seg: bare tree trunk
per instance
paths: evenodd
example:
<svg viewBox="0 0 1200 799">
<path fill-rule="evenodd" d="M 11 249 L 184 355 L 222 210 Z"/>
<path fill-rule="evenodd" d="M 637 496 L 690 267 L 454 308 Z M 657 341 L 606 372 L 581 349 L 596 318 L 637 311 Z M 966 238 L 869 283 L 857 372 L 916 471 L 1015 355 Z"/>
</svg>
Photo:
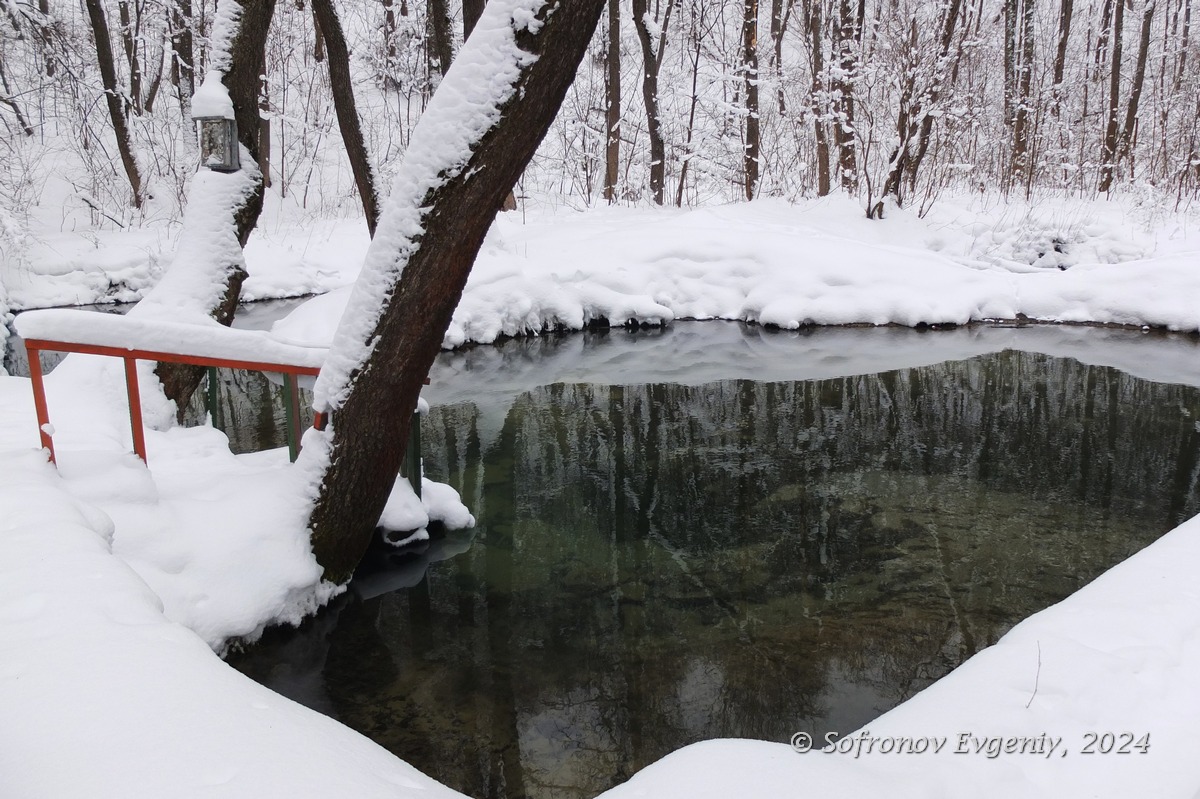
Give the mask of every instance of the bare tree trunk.
<svg viewBox="0 0 1200 799">
<path fill-rule="evenodd" d="M 1030 101 L 1031 84 L 1034 55 L 1034 24 L 1035 4 L 1033 0 L 1022 0 L 1020 54 L 1016 87 L 1016 104 L 1013 128 L 1013 140 L 1010 179 L 1022 184 L 1027 184 L 1032 174 L 1032 166 L 1029 161 L 1031 116 Z"/>
<path fill-rule="evenodd" d="M 1058 28 L 1059 32 L 1053 68 L 1053 103 L 1050 111 L 1057 117 L 1060 111 L 1062 96 L 1062 87 L 1065 75 L 1065 69 L 1071 24 L 1073 15 L 1073 0 L 1061 0 L 1060 5 Z"/>
<path fill-rule="evenodd" d="M 830 153 L 826 124 L 823 118 L 826 110 L 825 102 L 819 102 L 817 98 L 822 95 L 825 68 L 823 55 L 824 37 L 824 25 L 822 9 L 822 0 L 804 0 L 805 23 L 810 43 L 810 56 L 813 76 L 811 96 L 812 110 L 814 114 L 814 135 L 815 139 L 818 182 L 818 196 L 826 196 L 831 192 Z"/>
<path fill-rule="evenodd" d="M 35 130 L 30 126 L 19 105 L 13 97 L 3 66 L 3 60 L 0 60 L 0 86 L 3 90 L 4 96 L 0 97 L 0 102 L 10 107 L 15 115 L 18 125 L 26 136 L 32 136 Z"/>
<path fill-rule="evenodd" d="M 53 78 L 56 73 L 56 61 L 53 54 L 53 41 L 54 31 L 53 26 L 49 24 L 50 16 L 50 9 L 49 0 L 38 0 L 38 7 L 42 22 L 39 26 L 39 33 L 44 51 L 44 57 L 43 61 L 46 77 Z"/>
<path fill-rule="evenodd" d="M 698 86 L 701 56 L 703 52 L 706 20 L 705 6 L 702 2 L 692 6 L 693 16 L 691 34 L 691 46 L 689 50 L 689 59 L 691 63 L 691 90 L 688 119 L 684 144 L 685 155 L 681 163 L 675 201 L 677 207 L 682 207 L 690 162 L 693 155 L 692 146 L 697 108 L 699 104 Z"/>
<path fill-rule="evenodd" d="M 647 117 L 647 129 L 650 146 L 650 187 L 656 204 L 661 205 L 665 202 L 665 147 L 658 101 L 658 81 L 671 11 L 673 4 L 667 4 L 663 17 L 659 24 L 659 39 L 655 41 L 646 18 L 649 12 L 647 0 L 632 0 L 633 19 L 643 56 L 643 71 L 642 94 Z"/>
<path fill-rule="evenodd" d="M 606 131 L 605 172 L 603 196 L 610 205 L 616 201 L 616 187 L 619 177 L 621 100 L 620 23 L 620 0 L 608 0 L 608 20 L 606 66 L 606 109 L 605 113 Z"/>
<path fill-rule="evenodd" d="M 854 84 L 858 77 L 859 67 L 858 47 L 861 35 L 861 24 L 854 9 L 849 0 L 839 0 L 836 20 L 838 69 L 832 82 L 832 91 L 837 97 L 836 119 L 834 125 L 835 139 L 838 149 L 838 164 L 842 189 L 852 193 L 857 192 L 858 186 L 857 150 L 855 116 Z"/>
<path fill-rule="evenodd" d="M 394 82 L 393 72 L 397 55 L 396 45 L 395 41 L 397 28 L 394 7 L 394 0 L 382 0 L 384 11 L 384 24 L 383 31 L 385 58 L 385 81 L 389 83 Z"/>
<path fill-rule="evenodd" d="M 777 95 L 776 99 L 778 110 L 781 116 L 786 114 L 786 101 L 783 84 L 782 56 L 783 36 L 787 20 L 787 15 L 791 8 L 790 1 L 785 8 L 784 0 L 771 0 L 770 32 L 772 48 L 772 66 L 777 85 Z"/>
<path fill-rule="evenodd" d="M 466 162 L 423 167 L 406 163 L 392 204 L 398 224 L 418 212 L 423 230 L 419 237 L 405 236 L 401 250 L 377 237 L 364 267 L 364 276 L 377 277 L 388 287 L 382 294 L 363 289 L 383 303 L 378 315 L 338 331 L 351 354 L 371 340 L 371 353 L 353 369 L 324 370 L 318 381 L 318 403 L 331 402 L 318 410 L 331 413 L 330 428 L 301 454 L 309 465 L 326 463 L 309 523 L 314 552 L 328 579 L 339 583 L 348 578 L 365 551 L 396 475 L 423 380 L 437 353 L 478 251 L 498 207 L 527 164 L 550 125 L 574 77 L 605 4 L 605 0 L 549 0 L 536 13 L 536 30 L 516 30 L 516 43 L 535 58 L 522 61 L 512 96 L 500 102 L 490 127 L 477 135 Z M 512 24 L 509 3 L 493 0 L 479 24 L 490 32 Z M 441 175 L 450 169 L 458 176 L 427 188 L 413 188 L 427 171 Z M 436 115 L 444 112 L 435 99 L 413 137 L 419 141 L 421 127 L 439 124 Z M 340 356 L 336 342 L 330 360 Z"/>
<path fill-rule="evenodd" d="M 1134 72 L 1127 104 L 1125 117 L 1117 147 L 1116 160 L 1120 161 L 1130 155 L 1131 145 L 1136 129 L 1140 100 L 1144 85 L 1153 20 L 1156 9 L 1156 0 L 1147 0 L 1144 7 Z"/>
<path fill-rule="evenodd" d="M 1174 91 L 1180 91 L 1186 71 L 1187 56 L 1189 45 L 1191 14 L 1191 0 L 1181 0 L 1183 7 L 1183 18 L 1178 40 L 1178 58 L 1173 85 Z"/>
<path fill-rule="evenodd" d="M 182 116 L 186 120 L 191 120 L 191 99 L 195 91 L 191 0 L 173 0 L 170 11 L 171 25 L 171 33 L 170 40 L 172 52 L 172 83 L 176 86 Z"/>
<path fill-rule="evenodd" d="M 137 50 L 137 27 L 141 20 L 135 20 L 131 13 L 128 0 L 118 0 L 118 13 L 121 26 L 121 37 L 129 71 L 130 89 L 129 95 L 134 113 L 139 115 L 143 112 L 142 97 L 142 75 L 140 62 Z"/>
<path fill-rule="evenodd" d="M 434 48 L 434 55 L 438 63 L 438 73 L 444 76 L 450 67 L 453 59 L 453 41 L 451 31 L 451 20 L 448 9 L 447 0 L 428 0 L 428 23 Z"/>
<path fill-rule="evenodd" d="M 110 36 L 106 17 L 99 0 L 85 0 L 97 51 L 97 60 L 106 102 L 116 136 L 119 155 L 132 191 L 132 205 L 136 208 L 142 208 L 142 178 L 134 155 L 131 135 L 121 94 L 118 90 Z"/>
<path fill-rule="evenodd" d="M 485 7 L 485 0 L 463 0 L 463 20 L 464 42 L 469 36 L 475 25 L 482 14 Z"/>
<path fill-rule="evenodd" d="M 1004 42 L 1003 46 L 1004 60 L 1004 103 L 1003 108 L 1005 125 L 1012 127 L 1016 118 L 1014 110 L 1016 93 L 1017 69 L 1019 0 L 1004 0 Z"/>
<path fill-rule="evenodd" d="M 743 19 L 742 65 L 746 103 L 745 147 L 743 160 L 744 170 L 744 190 L 747 201 L 756 197 L 760 176 L 761 140 L 760 127 L 758 52 L 757 43 L 759 0 L 744 0 Z"/>
<path fill-rule="evenodd" d="M 335 109 L 344 145 L 360 197 L 370 235 L 374 235 L 378 217 L 379 203 L 375 180 L 357 112 L 349 62 L 349 52 L 339 18 L 331 0 L 312 0 L 312 9 L 326 43 L 330 80 Z"/>
<path fill-rule="evenodd" d="M 1124 0 L 1115 0 L 1113 6 L 1111 40 L 1111 55 L 1108 106 L 1106 110 L 1106 127 L 1101 152 L 1101 170 L 1098 190 L 1103 193 L 1110 190 L 1113 182 L 1115 169 L 1119 135 L 1118 114 L 1120 83 L 1120 68 L 1122 57 Z"/>
</svg>

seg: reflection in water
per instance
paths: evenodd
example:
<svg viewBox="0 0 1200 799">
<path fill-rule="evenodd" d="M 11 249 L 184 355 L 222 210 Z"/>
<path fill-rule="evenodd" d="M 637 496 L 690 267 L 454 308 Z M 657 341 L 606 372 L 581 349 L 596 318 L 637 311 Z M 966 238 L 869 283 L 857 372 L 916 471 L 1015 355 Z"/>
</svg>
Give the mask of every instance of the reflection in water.
<svg viewBox="0 0 1200 799">
<path fill-rule="evenodd" d="M 526 389 L 498 408 L 466 401 L 435 407 L 425 420 L 426 472 L 455 485 L 478 516 L 478 527 L 387 568 L 365 567 L 352 591 L 299 631 L 277 631 L 230 662 L 255 678 L 358 729 L 430 775 L 476 797 L 591 797 L 680 746 L 711 737 L 747 737 L 784 742 L 796 730 L 850 732 L 933 682 L 1028 615 L 1059 600 L 1199 509 L 1200 391 L 1147 382 L 1111 369 L 1014 350 L 920 368 L 808 382 L 713 381 L 702 385 L 561 383 Z"/>
</svg>

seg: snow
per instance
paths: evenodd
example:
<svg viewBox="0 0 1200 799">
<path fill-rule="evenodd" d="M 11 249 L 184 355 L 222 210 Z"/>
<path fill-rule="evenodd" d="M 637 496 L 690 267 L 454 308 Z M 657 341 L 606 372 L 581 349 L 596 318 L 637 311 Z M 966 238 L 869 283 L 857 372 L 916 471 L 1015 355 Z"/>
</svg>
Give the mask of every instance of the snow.
<svg viewBox="0 0 1200 799">
<path fill-rule="evenodd" d="M 312 476 L 279 451 L 233 456 L 223 434 L 209 427 L 178 429 L 160 407 L 160 430 L 148 430 L 149 469 L 131 454 L 120 361 L 73 355 L 46 378 L 60 468 L 50 468 L 40 450 L 28 379 L 0 376 L 0 744 L 5 796 L 311 795 L 456 796 L 359 736 L 244 679 L 213 654 L 237 638 L 255 638 L 267 623 L 299 620 L 339 589 L 321 582 L 298 519 Z M 668 324 L 682 317 L 752 319 L 785 327 L 811 322 L 916 324 L 1014 316 L 1200 329 L 1200 252 L 1194 217 L 1149 214 L 1121 204 L 1015 210 L 963 200 L 920 218 L 897 210 L 882 223 L 866 221 L 856 205 L 832 199 L 792 205 L 776 200 L 684 211 L 621 209 L 504 214 L 491 231 L 446 341 L 447 345 L 594 322 Z M 934 796 L 1195 796 L 1200 785 L 1200 734 L 1191 724 L 1200 713 L 1200 596 L 1189 566 L 1200 556 L 1200 520 L 1192 520 L 1060 604 L 1031 618 L 946 678 L 866 727 L 859 738 L 945 737 L 942 754 L 797 754 L 785 742 L 711 741 L 683 749 L 647 768 L 606 796 L 782 796 L 803 790 L 840 795 Z M 839 328 L 816 336 L 751 328 L 738 353 L 713 353 L 683 330 L 616 348 L 584 374 L 573 341 L 537 365 L 485 347 L 461 349 L 450 362 L 477 375 L 471 398 L 482 408 L 480 434 L 536 370 L 542 380 L 706 382 L 719 376 L 773 379 L 850 375 L 1016 348 L 1110 365 L 1152 379 L 1200 385 L 1195 338 L 1173 337 L 1146 349 L 1122 332 L 1060 326 L 972 327 L 946 332 L 891 327 Z M 333 340 L 344 293 L 311 299 L 267 333 L 221 330 L 182 299 L 160 298 L 125 321 L 82 320 L 79 311 L 50 311 L 17 318 L 21 333 L 104 337 L 123 345 L 230 347 L 242 354 L 317 352 Z M 245 258 L 262 297 L 349 284 L 368 245 L 361 225 L 331 221 L 297 231 L 270 217 Z M 87 270 L 64 270 L 54 261 L 7 295 L 16 309 L 36 297 L 87 297 L 109 253 L 114 270 L 140 269 L 148 286 L 156 251 L 137 252 L 134 233 Z M 470 514 L 448 487 L 425 480 L 420 501 L 398 480 L 383 520 L 397 526 L 470 523 Z M 954 754 L 963 733 L 990 740 L 1010 736 L 1062 738 L 1054 756 Z M 1148 753 L 1084 755 L 1087 734 L 1150 734 Z M 1039 244 L 1068 228 L 1078 232 L 1049 265 Z M 198 268 L 174 297 L 211 285 Z M 142 365 L 143 396 L 154 394 L 148 365 Z M 436 402 L 457 399 L 434 385 L 428 395 Z"/>
<path fill-rule="evenodd" d="M 228 328 L 207 317 L 201 317 L 194 323 L 143 319 L 135 316 L 89 313 L 63 309 L 34 310 L 22 314 L 14 326 L 23 339 L 39 339 L 212 358 L 281 365 L 320 367 L 327 353 L 325 349 L 290 345 L 277 341 L 261 331 Z"/>
<path fill-rule="evenodd" d="M 1189 299 L 1200 295 L 1200 242 L 1172 240 L 1169 254 L 1146 260 L 1136 244 L 1117 246 L 1101 237 L 1076 249 L 1112 257 L 1117 252 L 1136 259 L 1110 263 L 1083 263 L 1066 270 L 1033 267 L 997 255 L 992 240 L 980 242 L 975 225 L 951 232 L 899 211 L 883 222 L 866 221 L 850 201 L 827 200 L 799 207 L 779 200 L 679 211 L 606 210 L 549 216 L 524 223 L 513 214 L 503 215 L 490 232 L 443 344 L 447 348 L 558 328 L 579 329 L 591 322 L 657 324 L 680 318 L 743 320 L 792 329 L 807 325 L 875 324 L 930 325 L 1019 318 L 1068 322 L 1086 321 L 1200 330 L 1200 307 Z M 330 346 L 336 322 L 354 290 L 344 288 L 315 299 L 275 325 L 272 334 L 281 341 L 302 346 Z"/>
<path fill-rule="evenodd" d="M 224 664 L 195 632 L 163 615 L 160 599 L 150 585 L 108 548 L 113 523 L 100 511 L 67 492 L 65 482 L 37 451 L 5 452 L 6 476 L 0 487 L 0 583 L 6 588 L 0 601 L 0 769 L 5 797 L 266 796 L 461 797 L 343 726 L 257 685 Z"/>
</svg>

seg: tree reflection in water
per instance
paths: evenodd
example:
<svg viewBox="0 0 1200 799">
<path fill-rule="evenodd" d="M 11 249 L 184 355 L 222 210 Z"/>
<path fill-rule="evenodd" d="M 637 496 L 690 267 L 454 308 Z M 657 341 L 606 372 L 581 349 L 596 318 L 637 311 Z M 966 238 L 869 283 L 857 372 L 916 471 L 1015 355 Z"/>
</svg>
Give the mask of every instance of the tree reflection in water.
<svg viewBox="0 0 1200 799">
<path fill-rule="evenodd" d="M 682 745 L 717 736 L 786 741 L 794 731 L 848 733 L 938 679 L 1030 614 L 1059 600 L 1199 509 L 1200 391 L 1144 381 L 1112 369 L 1010 350 L 926 367 L 810 382 L 717 381 L 700 385 L 559 383 L 527 389 L 500 406 L 461 402 L 435 407 L 425 421 L 426 471 L 460 489 L 480 521 L 473 535 L 459 532 L 371 578 L 299 631 L 279 631 L 231 661 L 247 674 L 358 729 L 437 779 L 476 797 L 591 797 Z M 402 574 L 404 589 L 378 594 L 379 575 Z"/>
</svg>

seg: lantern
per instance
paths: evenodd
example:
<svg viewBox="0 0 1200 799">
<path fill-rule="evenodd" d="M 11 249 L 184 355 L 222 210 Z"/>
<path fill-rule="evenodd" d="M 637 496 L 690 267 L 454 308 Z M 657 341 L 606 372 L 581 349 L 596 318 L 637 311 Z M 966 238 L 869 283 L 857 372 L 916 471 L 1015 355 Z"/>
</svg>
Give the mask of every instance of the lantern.
<svg viewBox="0 0 1200 799">
<path fill-rule="evenodd" d="M 214 171 L 223 172 L 237 172 L 240 166 L 236 123 L 234 119 L 220 116 L 198 116 L 194 119 L 199 125 L 199 137 L 201 164 Z"/>
</svg>

